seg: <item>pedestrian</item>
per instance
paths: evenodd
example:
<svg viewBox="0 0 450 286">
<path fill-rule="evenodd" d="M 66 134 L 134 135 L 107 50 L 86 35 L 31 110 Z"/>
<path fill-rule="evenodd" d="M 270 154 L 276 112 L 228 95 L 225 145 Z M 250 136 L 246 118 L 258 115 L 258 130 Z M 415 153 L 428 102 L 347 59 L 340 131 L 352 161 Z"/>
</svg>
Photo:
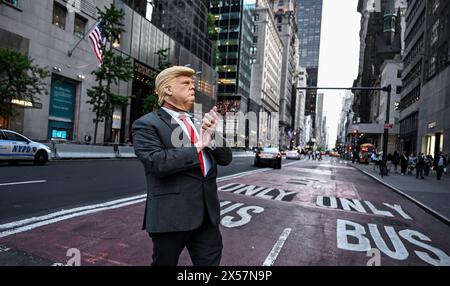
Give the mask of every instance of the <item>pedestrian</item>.
<svg viewBox="0 0 450 286">
<path fill-rule="evenodd" d="M 445 158 L 448 165 L 449 159 L 449 154 L 446 154 Z M 444 174 L 447 175 L 447 165 L 444 169 Z"/>
<path fill-rule="evenodd" d="M 405 176 L 404 175 L 406 174 L 408 165 L 408 161 L 409 161 L 407 156 L 406 153 L 407 152 L 403 152 L 401 156 L 400 157 L 401 173 L 401 175 Z"/>
<path fill-rule="evenodd" d="M 442 175 L 444 172 L 444 170 L 447 166 L 447 162 L 446 157 L 441 153 L 443 152 L 439 152 L 438 156 L 435 157 L 435 159 L 434 164 L 437 175 L 437 180 L 441 180 Z"/>
<path fill-rule="evenodd" d="M 424 179 L 424 174 L 425 160 L 423 154 L 424 153 L 419 153 L 419 156 L 417 157 L 416 170 L 416 179 L 419 179 L 419 174 L 421 179 Z"/>
<path fill-rule="evenodd" d="M 374 150 L 371 155 L 371 160 L 373 167 L 373 171 L 376 171 L 376 168 L 378 164 L 378 157 L 377 152 L 378 151 Z"/>
<path fill-rule="evenodd" d="M 433 160 L 431 156 L 432 155 L 428 155 L 424 157 L 425 162 L 424 169 L 424 174 L 427 178 L 429 176 Z"/>
<path fill-rule="evenodd" d="M 193 117 L 191 113 L 195 100 L 195 82 L 193 78 L 195 71 L 187 67 L 176 66 L 163 70 L 157 77 L 155 83 L 155 92 L 159 95 L 160 110 L 150 113 L 137 120 L 132 126 L 135 153 L 144 166 L 147 183 L 147 199 L 143 227 L 149 234 L 153 242 L 153 266 L 176 266 L 182 251 L 186 246 L 194 266 L 219 266 L 223 245 L 219 228 L 220 208 L 217 186 L 217 165 L 229 165 L 233 159 L 230 148 L 215 146 L 215 141 L 220 145 L 223 141 L 221 135 L 215 132 L 218 120 L 216 107 L 206 114 L 201 122 Z"/>
<path fill-rule="evenodd" d="M 415 153 L 411 153 L 410 157 L 408 159 L 408 175 L 412 175 L 412 173 L 416 166 L 417 161 L 417 157 L 416 157 Z"/>
<path fill-rule="evenodd" d="M 394 171 L 397 175 L 398 171 L 398 166 L 400 159 L 399 153 L 396 151 L 394 151 L 394 153 L 392 157 L 392 163 L 394 166 Z"/>
</svg>

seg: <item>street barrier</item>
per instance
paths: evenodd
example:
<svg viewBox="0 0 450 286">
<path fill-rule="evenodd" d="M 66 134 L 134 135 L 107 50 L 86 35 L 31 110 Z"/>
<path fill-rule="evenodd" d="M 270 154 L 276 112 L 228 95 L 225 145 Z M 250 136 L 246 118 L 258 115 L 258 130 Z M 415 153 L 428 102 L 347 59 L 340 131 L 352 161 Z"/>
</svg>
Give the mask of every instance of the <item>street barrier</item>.
<svg viewBox="0 0 450 286">
<path fill-rule="evenodd" d="M 113 146 L 97 146 L 87 145 L 65 144 L 54 144 L 54 152 L 56 156 L 56 159 L 116 159 L 116 153 Z"/>
<path fill-rule="evenodd" d="M 137 158 L 136 153 L 135 155 L 134 147 L 128 146 L 119 146 L 118 149 L 117 154 L 117 158 Z"/>
</svg>

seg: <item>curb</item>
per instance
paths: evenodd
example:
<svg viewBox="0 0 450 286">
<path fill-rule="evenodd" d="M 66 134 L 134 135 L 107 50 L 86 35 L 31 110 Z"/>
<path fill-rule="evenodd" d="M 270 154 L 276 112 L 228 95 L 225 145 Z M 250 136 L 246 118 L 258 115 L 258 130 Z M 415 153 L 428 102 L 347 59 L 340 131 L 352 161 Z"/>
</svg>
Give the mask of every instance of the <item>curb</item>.
<svg viewBox="0 0 450 286">
<path fill-rule="evenodd" d="M 404 197 L 408 199 L 421 208 L 426 212 L 430 214 L 448 226 L 450 226 L 450 220 L 445 216 L 427 206 L 399 189 L 381 180 L 377 177 L 355 166 L 353 166 L 355 169 L 366 175 L 397 193 Z"/>
</svg>

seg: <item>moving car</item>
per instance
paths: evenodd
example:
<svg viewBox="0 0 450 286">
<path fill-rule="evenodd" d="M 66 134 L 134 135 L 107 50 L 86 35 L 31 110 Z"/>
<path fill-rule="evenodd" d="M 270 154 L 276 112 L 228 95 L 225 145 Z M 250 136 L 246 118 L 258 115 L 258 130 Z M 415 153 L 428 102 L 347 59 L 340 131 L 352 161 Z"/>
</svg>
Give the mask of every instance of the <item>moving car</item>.
<svg viewBox="0 0 450 286">
<path fill-rule="evenodd" d="M 286 155 L 286 159 L 291 160 L 289 159 L 296 160 L 300 160 L 300 153 L 296 150 L 289 150 L 291 151 L 287 151 Z"/>
<path fill-rule="evenodd" d="M 259 148 L 256 153 L 255 155 L 254 164 L 257 168 L 263 165 L 269 165 L 276 169 L 281 169 L 282 163 L 282 155 L 278 148 Z"/>
<path fill-rule="evenodd" d="M 13 131 L 0 129 L 0 162 L 7 162 L 10 164 L 16 164 L 23 161 L 32 161 L 36 165 L 45 165 L 48 161 L 51 155 L 51 149 L 47 146 L 41 143 L 35 142 L 20 134 Z"/>
</svg>

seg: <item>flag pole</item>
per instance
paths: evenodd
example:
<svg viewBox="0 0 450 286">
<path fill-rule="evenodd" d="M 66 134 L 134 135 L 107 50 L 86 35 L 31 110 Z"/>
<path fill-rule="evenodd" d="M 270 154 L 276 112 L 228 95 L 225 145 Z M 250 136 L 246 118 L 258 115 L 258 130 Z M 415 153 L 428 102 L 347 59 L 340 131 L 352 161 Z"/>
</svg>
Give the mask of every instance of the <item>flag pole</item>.
<svg viewBox="0 0 450 286">
<path fill-rule="evenodd" d="M 79 45 L 84 39 L 85 41 L 86 36 L 89 34 L 90 34 L 97 24 L 97 20 L 92 27 L 88 30 L 89 31 L 85 33 L 82 38 L 78 41 L 74 47 L 74 48 L 69 51 L 68 52 L 68 56 L 70 57 L 72 56 L 74 51 Z"/>
</svg>

